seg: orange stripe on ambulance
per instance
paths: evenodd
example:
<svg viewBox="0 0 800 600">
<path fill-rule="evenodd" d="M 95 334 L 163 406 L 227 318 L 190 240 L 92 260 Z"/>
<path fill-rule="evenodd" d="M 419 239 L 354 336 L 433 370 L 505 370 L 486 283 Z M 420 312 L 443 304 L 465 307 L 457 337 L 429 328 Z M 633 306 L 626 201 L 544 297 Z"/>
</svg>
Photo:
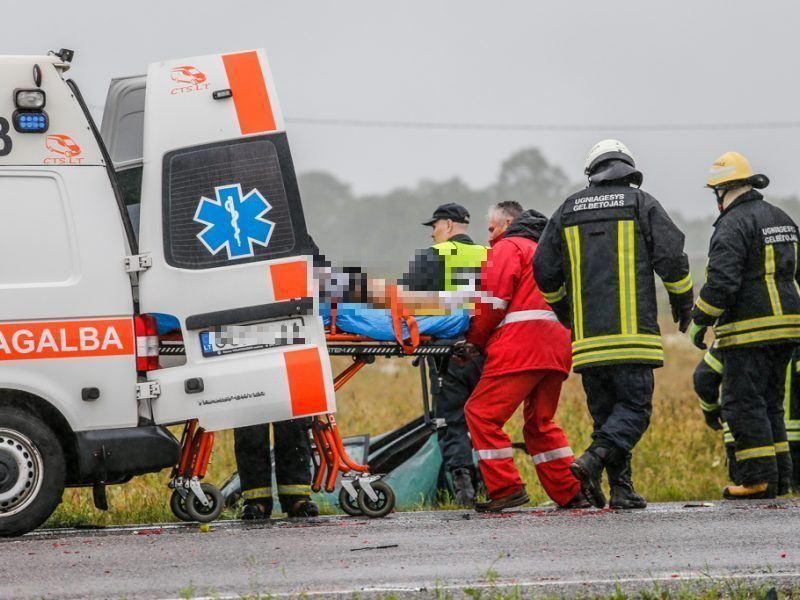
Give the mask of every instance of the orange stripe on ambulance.
<svg viewBox="0 0 800 600">
<path fill-rule="evenodd" d="M 0 324 L 0 360 L 13 360 L 126 355 L 134 354 L 133 319 L 117 319 L 82 321 L 65 321 L 18 323 L 8 323 Z"/>
</svg>

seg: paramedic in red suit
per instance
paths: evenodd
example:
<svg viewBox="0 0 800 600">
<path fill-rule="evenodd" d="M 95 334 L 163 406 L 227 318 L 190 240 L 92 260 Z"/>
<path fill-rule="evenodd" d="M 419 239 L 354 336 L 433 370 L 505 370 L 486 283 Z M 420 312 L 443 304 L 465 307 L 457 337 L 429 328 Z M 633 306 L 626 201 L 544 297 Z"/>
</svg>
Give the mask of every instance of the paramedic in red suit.
<svg viewBox="0 0 800 600">
<path fill-rule="evenodd" d="M 479 456 L 479 465 L 490 500 L 475 506 L 479 512 L 495 512 L 529 502 L 524 484 L 514 464 L 511 440 L 502 428 L 520 405 L 524 404 L 524 441 L 545 491 L 561 507 L 588 507 L 580 489 L 580 484 L 568 469 L 574 458 L 564 431 L 553 420 L 558 404 L 562 384 L 571 369 L 570 331 L 562 326 L 538 290 L 533 276 L 532 259 L 547 218 L 533 209 L 516 216 L 502 235 L 492 240 L 490 254 L 481 274 L 481 293 L 466 338 L 465 355 L 480 350 L 487 356 L 481 379 L 464 408 L 473 446 Z"/>
</svg>

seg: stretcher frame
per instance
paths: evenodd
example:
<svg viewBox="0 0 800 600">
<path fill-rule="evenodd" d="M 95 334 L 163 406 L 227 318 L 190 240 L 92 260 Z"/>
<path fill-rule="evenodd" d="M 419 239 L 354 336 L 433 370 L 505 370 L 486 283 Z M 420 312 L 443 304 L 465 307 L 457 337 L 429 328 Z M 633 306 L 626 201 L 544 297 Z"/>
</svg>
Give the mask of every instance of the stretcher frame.
<svg viewBox="0 0 800 600">
<path fill-rule="evenodd" d="M 374 518 L 382 517 L 393 510 L 395 498 L 391 487 L 381 480 L 382 475 L 370 473 L 368 466 L 355 461 L 347 455 L 334 415 L 329 413 L 309 418 L 308 431 L 314 467 L 311 488 L 315 493 L 324 490 L 329 493 L 334 491 L 337 479 L 341 476 L 340 507 L 349 515 L 364 515 Z M 413 365 L 420 369 L 424 419 L 426 424 L 433 426 L 432 411 L 428 387 L 427 357 L 449 358 L 453 353 L 453 340 L 435 340 L 429 336 L 419 334 L 416 321 L 412 315 L 403 315 L 396 300 L 392 305 L 392 318 L 395 340 L 380 341 L 361 335 L 339 331 L 336 322 L 337 307 L 333 304 L 331 310 L 331 321 L 325 335 L 329 356 L 350 356 L 354 361 L 334 377 L 334 391 L 338 391 L 364 367 L 375 362 L 375 356 L 400 357 L 413 357 Z M 181 439 L 181 452 L 179 462 L 172 470 L 168 486 L 174 490 L 170 503 L 173 513 L 182 520 L 213 521 L 220 515 L 224 504 L 220 491 L 210 483 L 200 483 L 207 471 L 214 443 L 214 433 L 205 431 L 195 419 L 186 422 Z M 179 355 L 182 349 L 179 345 L 162 344 L 160 354 Z M 403 336 L 403 326 L 409 333 L 408 339 Z"/>
</svg>

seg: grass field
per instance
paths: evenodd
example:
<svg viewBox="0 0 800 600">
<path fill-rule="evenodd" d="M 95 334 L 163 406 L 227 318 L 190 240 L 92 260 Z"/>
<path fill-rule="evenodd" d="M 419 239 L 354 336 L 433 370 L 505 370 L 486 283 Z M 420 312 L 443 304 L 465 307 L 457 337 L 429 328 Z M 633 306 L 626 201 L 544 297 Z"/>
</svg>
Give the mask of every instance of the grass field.
<svg viewBox="0 0 800 600">
<path fill-rule="evenodd" d="M 653 419 L 649 430 L 636 450 L 633 468 L 636 487 L 651 501 L 670 501 L 696 499 L 718 499 L 726 480 L 726 469 L 720 433 L 714 432 L 705 426 L 692 385 L 692 373 L 703 353 L 692 348 L 685 336 L 672 334 L 665 337 L 666 365 L 657 371 Z M 339 392 L 337 420 L 344 435 L 364 433 L 376 434 L 389 430 L 421 413 L 419 375 L 407 359 L 381 359 L 361 372 Z M 104 513 L 93 508 L 90 489 L 72 489 L 65 492 L 64 501 L 50 520 L 49 525 L 110 524 L 174 520 L 168 506 L 169 492 L 166 486 L 168 471 L 136 478 L 128 484 L 109 487 L 110 511 Z M 572 375 L 564 385 L 557 420 L 565 430 L 577 455 L 590 443 L 591 425 L 579 376 Z M 235 468 L 231 432 L 218 434 L 207 480 L 220 484 Z M 533 502 L 542 504 L 547 498 L 538 482 L 532 463 L 518 451 L 516 461 Z M 521 440 L 521 417 L 519 411 L 506 428 L 514 441 Z M 341 368 L 346 362 L 336 361 L 333 369 Z"/>
</svg>

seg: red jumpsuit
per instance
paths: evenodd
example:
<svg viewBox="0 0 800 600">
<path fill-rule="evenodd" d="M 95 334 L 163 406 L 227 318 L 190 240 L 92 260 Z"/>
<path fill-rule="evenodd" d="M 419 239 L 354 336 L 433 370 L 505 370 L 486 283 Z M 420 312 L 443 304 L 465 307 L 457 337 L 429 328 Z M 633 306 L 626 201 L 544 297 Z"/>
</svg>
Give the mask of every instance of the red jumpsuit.
<svg viewBox="0 0 800 600">
<path fill-rule="evenodd" d="M 533 275 L 532 261 L 538 237 L 547 219 L 529 210 L 511 225 L 503 238 L 494 243 L 481 274 L 482 299 L 478 303 L 467 334 L 467 341 L 484 350 L 486 361 L 481 379 L 464 408 L 473 446 L 479 457 L 479 465 L 490 499 L 497 499 L 522 489 L 524 484 L 514 464 L 511 440 L 502 428 L 520 405 L 524 403 L 524 441 L 545 491 L 559 505 L 566 505 L 580 490 L 579 482 L 568 469 L 574 458 L 564 431 L 553 421 L 557 408 L 562 384 L 571 369 L 570 332 L 560 324 L 537 288 Z"/>
</svg>

